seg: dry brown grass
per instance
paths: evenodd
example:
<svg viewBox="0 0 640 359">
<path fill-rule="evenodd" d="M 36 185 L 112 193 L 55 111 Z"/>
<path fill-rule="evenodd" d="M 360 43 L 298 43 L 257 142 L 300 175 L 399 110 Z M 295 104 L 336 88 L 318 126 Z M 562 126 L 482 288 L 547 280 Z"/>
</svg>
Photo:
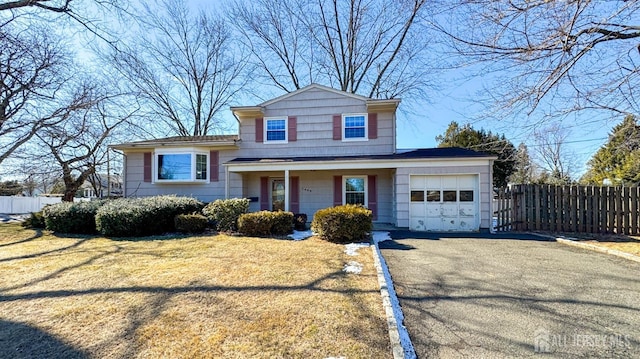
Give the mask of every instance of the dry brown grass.
<svg viewBox="0 0 640 359">
<path fill-rule="evenodd" d="M 589 242 L 590 243 L 599 246 L 617 250 L 635 255 L 640 257 L 640 237 L 628 236 L 604 236 Z"/>
<path fill-rule="evenodd" d="M 358 257 L 348 257 L 344 252 L 344 246 L 313 239 L 298 242 L 266 239 L 220 236 L 186 237 L 159 237 L 143 240 L 112 240 L 100 237 L 70 237 L 24 229 L 14 224 L 0 227 L 0 357 L 16 357 L 175 358 L 254 357 L 285 358 L 306 357 L 387 358 L 391 356 L 383 311 L 370 249 L 360 249 Z M 354 259 L 365 265 L 362 274 L 345 274 L 342 270 L 345 263 Z"/>
</svg>

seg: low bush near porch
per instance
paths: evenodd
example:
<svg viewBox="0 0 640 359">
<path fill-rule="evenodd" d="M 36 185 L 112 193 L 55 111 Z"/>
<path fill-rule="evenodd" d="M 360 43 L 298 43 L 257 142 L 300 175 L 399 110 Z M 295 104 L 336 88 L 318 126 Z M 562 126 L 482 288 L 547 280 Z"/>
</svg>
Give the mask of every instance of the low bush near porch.
<svg viewBox="0 0 640 359">
<path fill-rule="evenodd" d="M 208 218 L 200 214 L 178 214 L 174 219 L 175 228 L 178 232 L 187 233 L 202 233 L 206 228 L 208 224 Z"/>
<path fill-rule="evenodd" d="M 364 240 L 373 229 L 372 216 L 372 212 L 364 207 L 355 205 L 344 205 L 318 210 L 315 214 L 310 228 L 322 238 L 331 242 L 340 243 L 344 243 L 355 242 Z"/>
<path fill-rule="evenodd" d="M 234 198 L 234 199 L 217 200 L 208 204 L 202 211 L 205 216 L 216 223 L 216 229 L 219 231 L 228 232 L 237 230 L 238 220 L 241 215 L 247 213 L 249 209 L 249 200 L 245 198 L 243 199 Z"/>
<path fill-rule="evenodd" d="M 259 212 L 247 213 L 240 216 L 238 220 L 238 231 L 243 234 L 249 236 L 283 235 L 292 233 L 294 216 L 293 213 L 280 211 L 275 212 L 267 211 L 261 211 Z"/>
</svg>

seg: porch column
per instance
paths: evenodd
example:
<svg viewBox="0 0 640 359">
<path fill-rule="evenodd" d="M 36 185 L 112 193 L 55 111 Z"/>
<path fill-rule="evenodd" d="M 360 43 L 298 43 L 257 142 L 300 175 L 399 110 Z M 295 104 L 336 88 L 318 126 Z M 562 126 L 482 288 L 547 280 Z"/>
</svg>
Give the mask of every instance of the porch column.
<svg viewBox="0 0 640 359">
<path fill-rule="evenodd" d="M 289 171 L 288 169 L 284 171 L 285 191 L 285 196 L 284 211 L 288 212 L 289 211 L 290 203 L 290 178 Z"/>
<path fill-rule="evenodd" d="M 229 182 L 230 176 L 229 169 L 226 165 L 225 168 L 225 199 L 229 199 L 230 197 L 230 180 Z"/>
</svg>

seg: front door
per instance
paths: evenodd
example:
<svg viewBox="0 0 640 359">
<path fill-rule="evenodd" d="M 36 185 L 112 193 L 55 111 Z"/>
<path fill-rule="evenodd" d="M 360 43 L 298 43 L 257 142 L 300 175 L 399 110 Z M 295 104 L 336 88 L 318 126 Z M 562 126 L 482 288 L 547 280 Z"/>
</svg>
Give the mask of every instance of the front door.
<svg viewBox="0 0 640 359">
<path fill-rule="evenodd" d="M 271 184 L 271 207 L 272 211 L 284 211 L 285 197 L 285 183 L 284 179 L 272 179 Z"/>
</svg>

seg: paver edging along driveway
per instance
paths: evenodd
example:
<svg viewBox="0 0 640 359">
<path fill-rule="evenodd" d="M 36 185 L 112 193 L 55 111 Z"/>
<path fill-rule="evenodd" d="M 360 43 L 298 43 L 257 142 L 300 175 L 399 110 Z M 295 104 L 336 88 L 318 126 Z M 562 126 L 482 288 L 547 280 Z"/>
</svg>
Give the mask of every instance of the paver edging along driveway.
<svg viewBox="0 0 640 359">
<path fill-rule="evenodd" d="M 419 240 L 414 233 L 392 232 L 393 241 L 380 243 L 380 249 L 389 267 L 409 332 L 418 357 L 530 357 L 543 352 L 549 357 L 640 357 L 640 264 L 618 258 L 567 246 L 535 236 L 477 235 L 473 238 L 462 238 L 458 235 L 424 234 Z"/>
</svg>

